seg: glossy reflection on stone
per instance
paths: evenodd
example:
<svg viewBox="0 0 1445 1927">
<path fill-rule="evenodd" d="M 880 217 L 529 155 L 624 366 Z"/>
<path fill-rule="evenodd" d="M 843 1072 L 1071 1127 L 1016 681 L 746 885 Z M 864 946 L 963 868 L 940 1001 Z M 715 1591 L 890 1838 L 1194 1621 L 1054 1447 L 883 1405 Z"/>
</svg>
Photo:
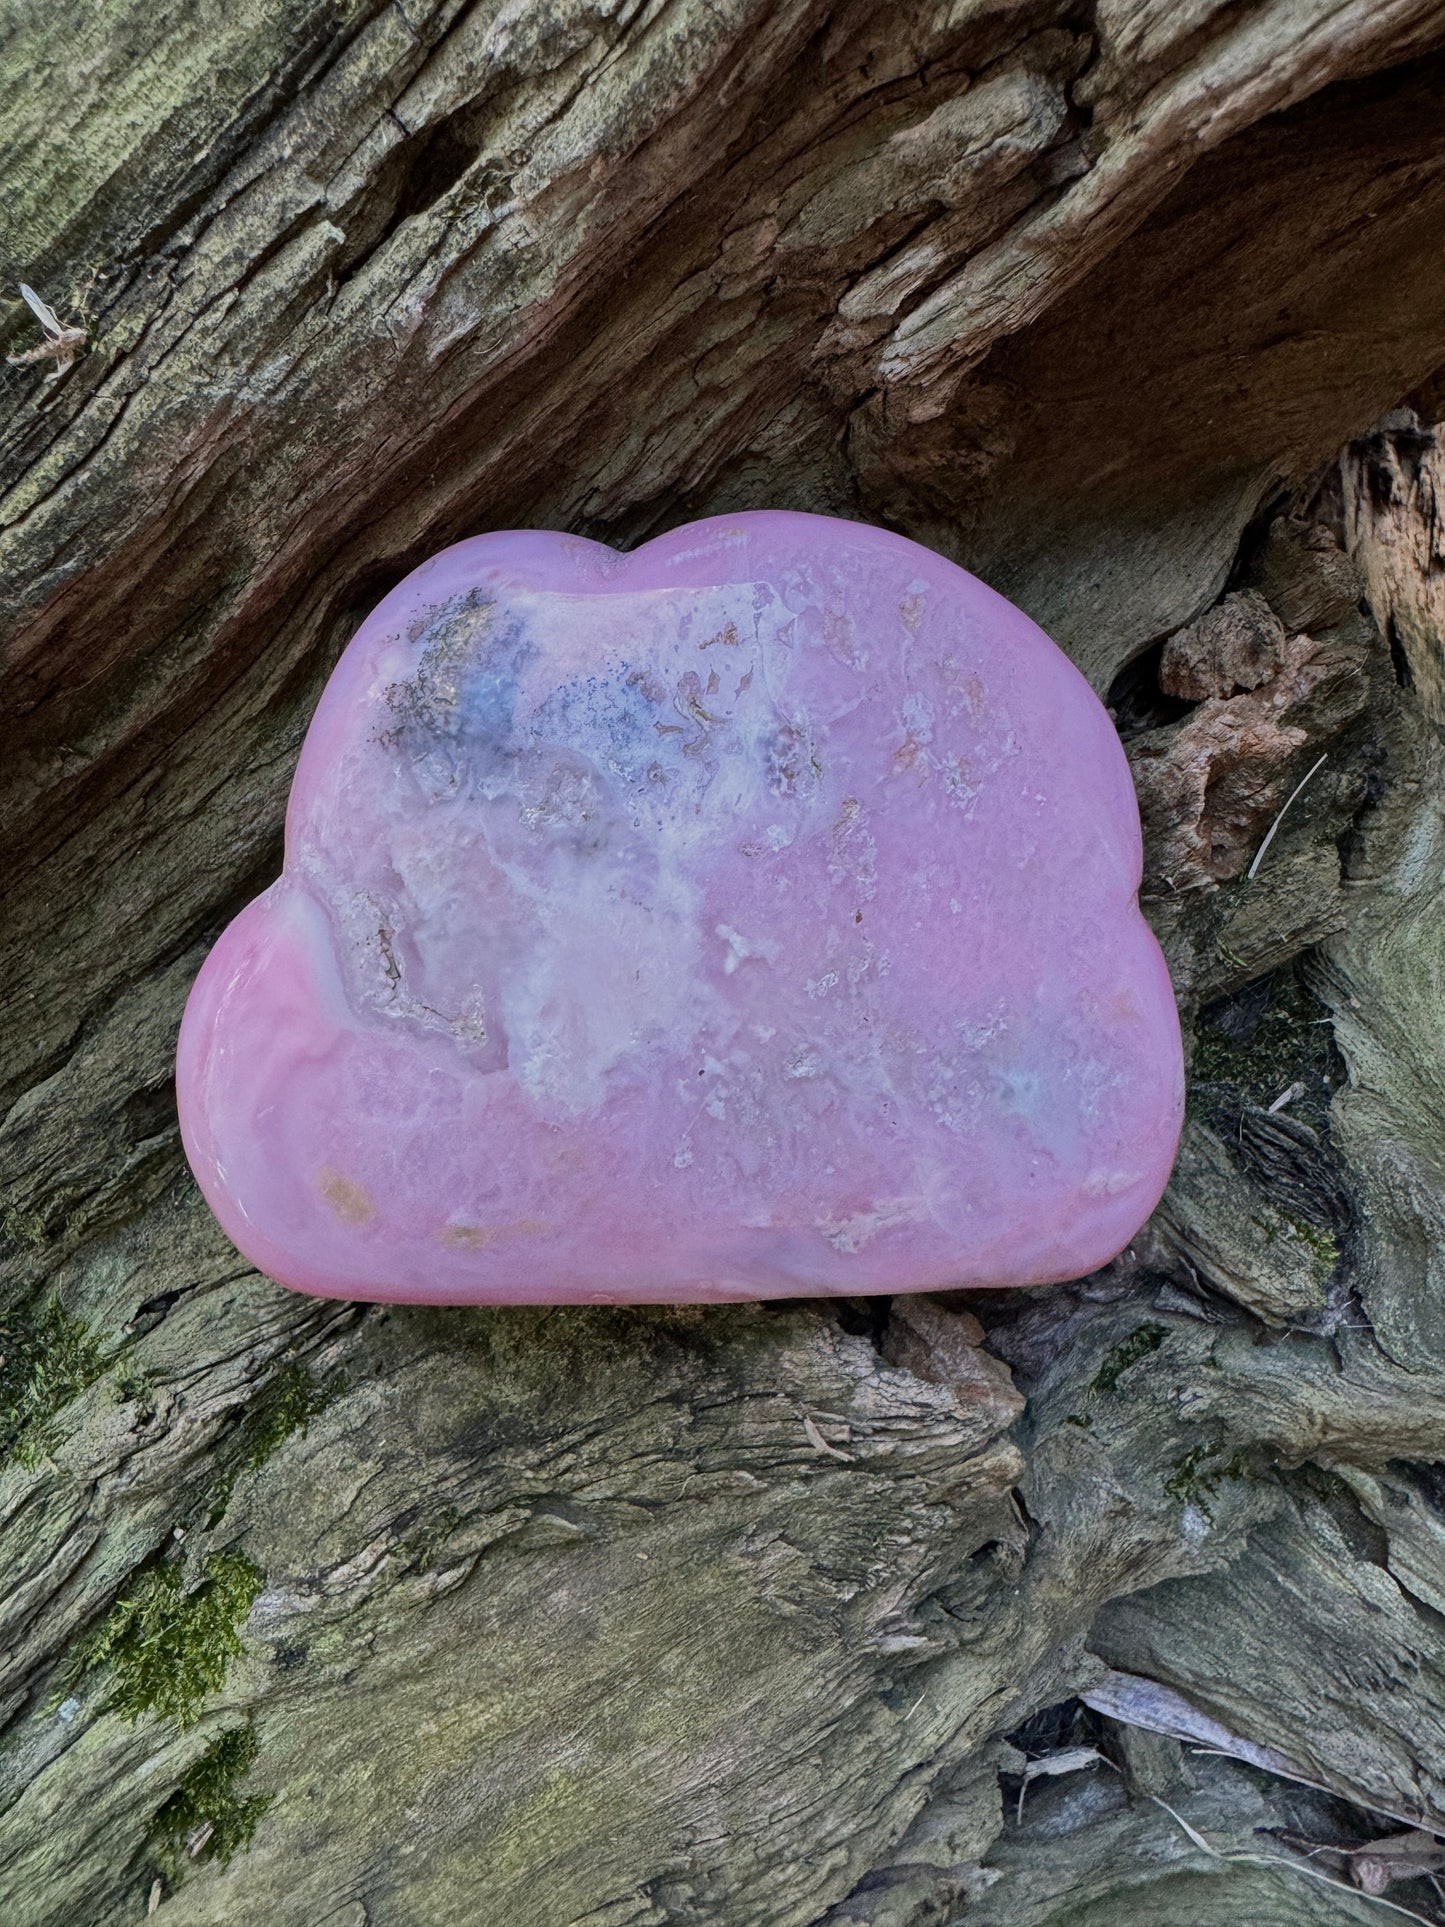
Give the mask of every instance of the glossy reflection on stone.
<svg viewBox="0 0 1445 1927">
<path fill-rule="evenodd" d="M 1115 1255 L 1148 1215 L 1166 1182 L 1180 1122 L 1183 1064 L 1164 960 L 1136 906 L 1141 842 L 1129 772 L 1109 719 L 1072 665 L 1026 617 L 962 570 L 899 536 L 828 518 L 768 512 L 695 523 L 625 555 L 546 532 L 483 535 L 435 556 L 386 598 L 347 648 L 313 719 L 291 795 L 284 876 L 227 929 L 199 976 L 181 1031 L 179 1085 L 185 1146 L 208 1201 L 243 1253 L 287 1286 L 342 1297 L 433 1301 L 676 1300 L 1014 1285 L 1080 1276 Z"/>
</svg>

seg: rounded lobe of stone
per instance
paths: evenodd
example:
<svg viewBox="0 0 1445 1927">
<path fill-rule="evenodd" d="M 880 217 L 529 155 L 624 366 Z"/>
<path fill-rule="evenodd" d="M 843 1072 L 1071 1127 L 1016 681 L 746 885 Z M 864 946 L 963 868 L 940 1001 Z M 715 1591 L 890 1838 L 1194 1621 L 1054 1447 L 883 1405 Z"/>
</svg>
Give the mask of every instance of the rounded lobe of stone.
<svg viewBox="0 0 1445 1927">
<path fill-rule="evenodd" d="M 1078 672 L 1029 619 L 961 569 L 898 535 L 825 517 L 754 513 L 696 523 L 623 556 L 587 540 L 540 532 L 481 535 L 435 556 L 386 597 L 348 646 L 317 708 L 291 792 L 284 875 L 229 926 L 199 974 L 182 1025 L 177 1080 L 186 1153 L 219 1222 L 251 1262 L 289 1287 L 336 1297 L 441 1302 L 713 1299 L 1024 1285 L 1082 1276 L 1119 1252 L 1157 1203 L 1178 1141 L 1184 1079 L 1177 1017 L 1163 958 L 1137 907 L 1141 833 L 1127 763 L 1106 714 Z"/>
</svg>

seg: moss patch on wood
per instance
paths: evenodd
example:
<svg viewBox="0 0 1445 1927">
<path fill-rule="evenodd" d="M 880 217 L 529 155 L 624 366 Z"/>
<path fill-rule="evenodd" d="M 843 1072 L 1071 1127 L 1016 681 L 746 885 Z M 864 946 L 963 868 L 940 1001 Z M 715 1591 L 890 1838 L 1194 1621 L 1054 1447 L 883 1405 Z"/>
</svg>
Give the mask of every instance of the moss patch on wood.
<svg viewBox="0 0 1445 1927">
<path fill-rule="evenodd" d="M 305 1365 L 293 1363 L 281 1368 L 249 1411 L 243 1426 L 242 1469 L 255 1470 L 262 1466 L 290 1436 L 298 1432 L 304 1435 L 310 1424 L 340 1393 L 345 1382 L 339 1372 L 319 1380 Z"/>
<path fill-rule="evenodd" d="M 15 1248 L 37 1250 L 43 1247 L 46 1241 L 46 1229 L 43 1215 L 33 1210 L 24 1210 L 16 1206 L 9 1206 L 0 1212 L 0 1239 Z"/>
<path fill-rule="evenodd" d="M 1150 1321 L 1137 1327 L 1107 1353 L 1089 1388 L 1090 1396 L 1114 1392 L 1121 1377 L 1140 1360 L 1158 1350 L 1167 1335 L 1167 1327 Z"/>
<path fill-rule="evenodd" d="M 0 1458 L 12 1457 L 31 1470 L 58 1444 L 59 1434 L 55 1422 L 61 1410 L 100 1376 L 106 1365 L 98 1344 L 85 1322 L 70 1315 L 55 1299 L 0 1321 Z"/>
<path fill-rule="evenodd" d="M 208 1523 L 213 1528 L 224 1515 L 237 1480 L 244 1472 L 259 1470 L 293 1434 L 305 1434 L 311 1422 L 344 1390 L 344 1375 L 336 1371 L 323 1380 L 297 1361 L 279 1369 L 246 1412 L 239 1427 L 239 1450 L 220 1480 L 211 1505 Z"/>
<path fill-rule="evenodd" d="M 1294 1085 L 1303 1087 L 1291 1101 L 1291 1113 L 1321 1130 L 1327 1130 L 1330 1101 L 1343 1075 L 1329 1015 L 1292 964 L 1207 1007 L 1200 1015 L 1190 1075 L 1190 1100 L 1197 1113 L 1212 1119 L 1243 1104 L 1266 1110 Z"/>
<path fill-rule="evenodd" d="M 151 1567 L 111 1609 L 103 1622 L 77 1649 L 64 1675 L 67 1688 L 99 1669 L 108 1669 L 112 1684 L 105 1706 L 133 1723 L 147 1712 L 174 1719 L 182 1729 L 196 1722 L 206 1698 L 221 1688 L 231 1661 L 244 1651 L 240 1628 L 264 1585 L 264 1576 L 244 1554 L 227 1550 L 208 1557 L 201 1582 L 187 1590 L 178 1561 Z"/>
<path fill-rule="evenodd" d="M 1313 1223 L 1295 1214 L 1286 1214 L 1290 1230 L 1309 1251 L 1312 1263 L 1321 1286 L 1327 1285 L 1333 1277 L 1342 1255 L 1340 1240 L 1334 1229 Z"/>
<path fill-rule="evenodd" d="M 1248 1475 L 1243 1453 L 1238 1451 L 1226 1460 L 1224 1446 L 1216 1441 L 1195 1446 L 1176 1461 L 1163 1485 L 1165 1495 L 1184 1504 L 1193 1506 L 1212 1523 L 1214 1516 L 1210 1501 L 1223 1481 L 1242 1479 Z"/>
<path fill-rule="evenodd" d="M 212 1742 L 180 1780 L 174 1792 L 155 1812 L 145 1838 L 150 1855 L 171 1886 L 179 1886 L 188 1862 L 216 1860 L 224 1867 L 249 1841 L 275 1796 L 240 1793 L 239 1786 L 255 1762 L 259 1746 L 251 1724 L 229 1729 Z"/>
</svg>

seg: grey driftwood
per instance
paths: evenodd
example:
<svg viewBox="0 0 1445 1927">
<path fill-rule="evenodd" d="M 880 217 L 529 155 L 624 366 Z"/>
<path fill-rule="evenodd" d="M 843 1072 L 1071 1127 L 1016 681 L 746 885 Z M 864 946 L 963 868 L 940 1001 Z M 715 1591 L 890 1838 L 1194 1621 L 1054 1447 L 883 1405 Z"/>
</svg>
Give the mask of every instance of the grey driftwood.
<svg viewBox="0 0 1445 1927">
<path fill-rule="evenodd" d="M 0 8 L 0 714 L 0 1186 L 0 1918 L 10 1927 L 231 1927 L 753 1927 L 1260 1927 L 1445 1916 L 1445 1162 L 1445 437 L 1445 6 L 1429 0 L 129 0 L 65 8 Z M 697 514 L 779 504 L 886 522 L 969 564 L 1044 622 L 1111 702 L 1135 768 L 1147 829 L 1146 903 L 1174 968 L 1194 1073 L 1178 1176 L 1153 1224 L 1105 1274 L 1039 1294 L 679 1312 L 370 1310 L 294 1299 L 247 1269 L 208 1219 L 180 1159 L 170 1083 L 175 1029 L 192 974 L 226 917 L 277 871 L 286 787 L 310 707 L 359 617 L 426 553 L 472 530 L 538 523 L 627 545 Z"/>
</svg>

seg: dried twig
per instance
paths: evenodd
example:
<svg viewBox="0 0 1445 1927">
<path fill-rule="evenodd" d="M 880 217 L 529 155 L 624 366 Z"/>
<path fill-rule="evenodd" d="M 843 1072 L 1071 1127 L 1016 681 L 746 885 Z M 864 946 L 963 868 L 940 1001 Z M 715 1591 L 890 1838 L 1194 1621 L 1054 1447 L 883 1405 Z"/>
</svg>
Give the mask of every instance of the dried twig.
<svg viewBox="0 0 1445 1927">
<path fill-rule="evenodd" d="M 1435 1835 L 1415 1828 L 1406 1832 L 1375 1839 L 1342 1851 L 1351 1863 L 1351 1873 L 1356 1885 L 1371 1895 L 1383 1894 L 1393 1882 L 1427 1876 L 1445 1866 L 1445 1849 Z"/>
<path fill-rule="evenodd" d="M 1287 1845 L 1302 1850 L 1312 1859 L 1322 1856 L 1346 1863 L 1356 1886 L 1373 1895 L 1383 1894 L 1393 1882 L 1421 1878 L 1434 1881 L 1435 1870 L 1445 1866 L 1445 1846 L 1435 1834 L 1417 1828 L 1404 1832 L 1372 1839 L 1354 1846 L 1317 1841 L 1295 1833 L 1281 1833 L 1278 1837 Z"/>
<path fill-rule="evenodd" d="M 1357 1792 L 1342 1796 L 1340 1790 L 1308 1776 L 1278 1750 L 1238 1737 L 1209 1715 L 1201 1713 L 1183 1695 L 1156 1682 L 1115 1671 L 1107 1674 L 1081 1696 L 1087 1706 L 1120 1723 L 1175 1738 L 1199 1755 L 1235 1759 L 1276 1776 L 1336 1797 L 1350 1797 L 1352 1803 L 1416 1831 L 1422 1827 L 1422 1816 L 1384 1807 Z"/>
<path fill-rule="evenodd" d="M 1327 753 L 1320 756 L 1286 801 L 1274 819 L 1246 873 L 1246 881 L 1253 881 L 1268 849 L 1289 809 L 1327 759 Z"/>
<path fill-rule="evenodd" d="M 1114 1763 L 1094 1747 L 1080 1746 L 1061 1750 L 1026 1762 L 1022 1772 L 1017 1804 L 1016 1823 L 1021 1824 L 1025 1797 L 1029 1785 L 1035 1778 L 1065 1775 L 1102 1763 L 1117 1771 Z"/>
<path fill-rule="evenodd" d="M 1363 1900 L 1429 1927 L 1438 1927 L 1438 1923 L 1379 1894 L 1372 1893 L 1353 1884 L 1333 1878 L 1304 1861 L 1246 1850 L 1223 1850 L 1214 1846 L 1172 1807 L 1156 1794 L 1149 1796 L 1174 1820 L 1199 1850 L 1225 1864 L 1256 1864 L 1297 1873 L 1342 1892 L 1357 1900 Z"/>
<path fill-rule="evenodd" d="M 1211 876 L 1206 876 L 1177 887 L 1171 878 L 1166 877 L 1162 879 L 1169 887 L 1167 891 L 1154 893 L 1141 893 L 1139 902 L 1152 902 L 1167 901 L 1172 897 L 1208 888 L 1218 888 L 1218 880 Z"/>
</svg>

